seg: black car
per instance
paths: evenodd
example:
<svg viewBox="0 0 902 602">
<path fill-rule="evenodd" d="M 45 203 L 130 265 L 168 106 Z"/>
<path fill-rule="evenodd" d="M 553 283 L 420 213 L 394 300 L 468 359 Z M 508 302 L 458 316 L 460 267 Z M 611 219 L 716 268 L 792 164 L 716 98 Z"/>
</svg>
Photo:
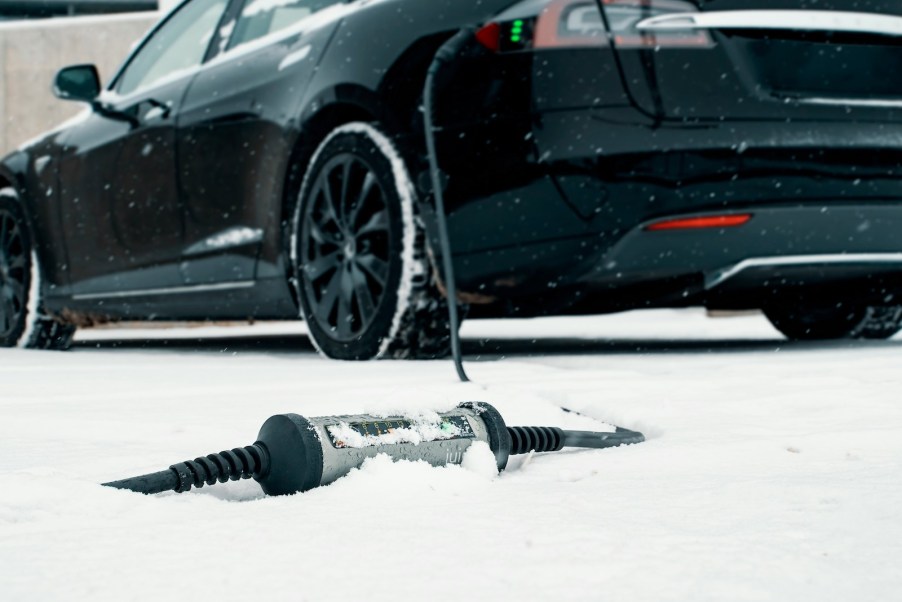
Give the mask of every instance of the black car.
<svg viewBox="0 0 902 602">
<path fill-rule="evenodd" d="M 434 116 L 438 162 L 458 291 L 469 318 L 600 313 L 647 307 L 760 308 L 790 338 L 888 337 L 902 327 L 902 77 L 902 2 L 876 0 L 355 0 L 188 0 L 150 32 L 103 91 L 91 66 L 68 67 L 56 78 L 57 95 L 91 104 L 80 117 L 6 157 L 0 176 L 0 345 L 65 348 L 76 327 L 117 320 L 278 319 L 305 317 L 314 344 L 330 358 L 429 357 L 445 353 L 449 333 L 437 220 L 424 134 L 424 114 Z M 435 102 L 424 107 L 424 80 L 438 48 L 466 27 L 464 42 L 435 78 Z"/>
</svg>

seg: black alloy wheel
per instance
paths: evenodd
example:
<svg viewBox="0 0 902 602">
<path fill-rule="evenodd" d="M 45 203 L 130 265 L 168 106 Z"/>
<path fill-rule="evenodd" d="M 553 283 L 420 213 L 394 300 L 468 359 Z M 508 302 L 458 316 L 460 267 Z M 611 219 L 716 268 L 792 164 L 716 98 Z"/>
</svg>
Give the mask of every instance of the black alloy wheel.
<svg viewBox="0 0 902 602">
<path fill-rule="evenodd" d="M 416 214 L 416 194 L 404 162 L 394 143 L 373 124 L 357 122 L 337 127 L 320 145 L 307 168 L 293 219 L 291 255 L 300 308 L 312 342 L 323 355 L 335 359 L 362 360 L 382 357 L 432 359 L 448 355 L 450 336 L 446 302 L 434 278 L 427 251 L 425 234 Z"/>
<path fill-rule="evenodd" d="M 30 281 L 28 253 L 28 245 L 16 216 L 10 210 L 0 208 L 0 340 L 17 339 L 24 327 Z"/>
<path fill-rule="evenodd" d="M 337 341 L 348 342 L 356 340 L 372 323 L 385 296 L 388 283 L 392 233 L 385 193 L 371 165 L 353 153 L 342 153 L 331 158 L 318 173 L 311 192 L 311 200 L 304 213 L 300 256 L 305 277 L 304 284 L 312 311 L 308 319 L 313 319 Z"/>
</svg>

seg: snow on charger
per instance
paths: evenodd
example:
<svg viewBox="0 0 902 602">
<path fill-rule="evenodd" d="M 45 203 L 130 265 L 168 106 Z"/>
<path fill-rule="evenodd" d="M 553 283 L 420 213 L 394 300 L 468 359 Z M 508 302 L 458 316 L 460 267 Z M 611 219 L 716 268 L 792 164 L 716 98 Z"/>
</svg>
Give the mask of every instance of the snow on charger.
<svg viewBox="0 0 902 602">
<path fill-rule="evenodd" d="M 361 465 L 366 458 L 385 453 L 395 460 L 424 461 L 434 466 L 461 463 L 467 449 L 476 441 L 485 442 L 493 452 L 499 471 L 506 467 L 509 456 L 531 452 L 552 452 L 567 447 L 603 448 L 642 442 L 645 437 L 640 433 L 618 427 L 614 432 L 567 431 L 556 427 L 508 427 L 499 412 L 487 403 L 467 402 L 450 411 L 427 417 L 381 417 L 368 415 L 305 417 L 295 414 L 283 414 L 270 417 L 263 425 L 254 445 L 228 450 L 172 465 L 163 471 L 106 483 L 105 486 L 148 494 L 170 491 L 185 492 L 195 487 L 254 477 L 268 495 L 282 495 L 306 491 L 333 482 Z"/>
</svg>

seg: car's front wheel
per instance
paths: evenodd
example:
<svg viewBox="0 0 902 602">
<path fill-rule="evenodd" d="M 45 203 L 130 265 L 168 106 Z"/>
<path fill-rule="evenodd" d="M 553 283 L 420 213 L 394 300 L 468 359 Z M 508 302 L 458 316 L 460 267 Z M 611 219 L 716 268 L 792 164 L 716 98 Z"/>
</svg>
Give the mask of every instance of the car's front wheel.
<svg viewBox="0 0 902 602">
<path fill-rule="evenodd" d="M 902 329 L 902 306 L 872 306 L 839 303 L 820 307 L 803 305 L 793 306 L 774 306 L 764 310 L 765 315 L 776 328 L 788 338 L 794 340 L 823 340 L 849 338 L 874 339 L 888 339 Z"/>
<path fill-rule="evenodd" d="M 330 358 L 351 360 L 372 359 L 386 356 L 398 358 L 436 358 L 448 354 L 450 333 L 445 303 L 433 278 L 425 249 L 425 236 L 415 214 L 415 192 L 400 154 L 390 139 L 370 123 L 350 123 L 333 130 L 316 150 L 307 169 L 293 220 L 292 254 L 298 299 L 312 340 L 319 351 Z"/>
<path fill-rule="evenodd" d="M 63 323 L 45 313 L 42 302 L 41 271 L 36 254 L 33 248 L 32 238 L 14 188 L 2 188 L 0 192 L 0 347 L 16 347 L 40 349 L 66 349 L 70 344 L 75 331 L 74 327 Z"/>
</svg>

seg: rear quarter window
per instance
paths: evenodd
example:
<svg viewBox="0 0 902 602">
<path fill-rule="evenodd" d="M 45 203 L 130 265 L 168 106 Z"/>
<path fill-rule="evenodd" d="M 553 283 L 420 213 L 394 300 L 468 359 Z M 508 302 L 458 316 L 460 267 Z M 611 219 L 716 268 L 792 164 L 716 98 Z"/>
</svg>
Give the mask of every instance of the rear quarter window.
<svg viewBox="0 0 902 602">
<path fill-rule="evenodd" d="M 278 32 L 290 27 L 316 12 L 333 5 L 341 3 L 342 0 L 247 0 L 238 18 L 227 48 L 232 48 Z"/>
</svg>

